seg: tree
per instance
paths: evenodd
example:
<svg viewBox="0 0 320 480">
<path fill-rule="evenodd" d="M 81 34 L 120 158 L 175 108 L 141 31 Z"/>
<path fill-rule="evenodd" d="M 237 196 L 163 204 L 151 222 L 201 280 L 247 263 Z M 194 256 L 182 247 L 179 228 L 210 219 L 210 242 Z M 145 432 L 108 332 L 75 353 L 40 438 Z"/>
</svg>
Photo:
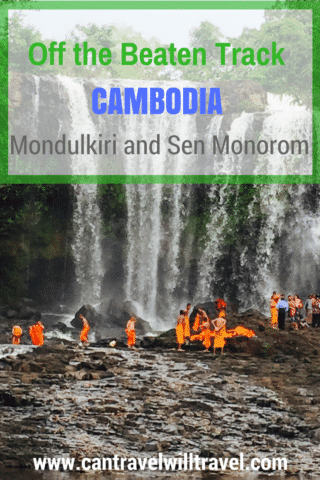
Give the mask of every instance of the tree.
<svg viewBox="0 0 320 480">
<path fill-rule="evenodd" d="M 29 49 L 32 44 L 41 41 L 41 34 L 33 29 L 32 27 L 24 26 L 22 22 L 23 17 L 19 13 L 14 13 L 9 19 L 9 34 L 8 38 L 9 52 L 9 65 L 11 69 L 18 69 L 24 73 L 35 73 L 35 67 L 29 60 Z M 36 67 L 38 72 L 39 67 Z"/>
<path fill-rule="evenodd" d="M 183 71 L 183 77 L 189 80 L 198 81 L 204 81 L 212 78 L 219 79 L 221 74 L 220 61 L 220 54 L 219 49 L 215 48 L 215 44 L 222 40 L 222 35 L 218 27 L 212 24 L 208 21 L 203 21 L 198 28 L 192 29 L 189 35 L 191 47 L 196 48 L 203 47 L 206 51 L 206 66 L 192 65 L 187 66 Z"/>
<path fill-rule="evenodd" d="M 272 42 L 277 41 L 277 48 L 284 48 L 282 55 L 285 65 L 275 64 L 261 65 L 257 64 L 253 66 L 240 64 L 232 67 L 231 74 L 234 78 L 241 79 L 247 78 L 257 81 L 269 91 L 274 93 L 291 95 L 297 103 L 311 106 L 312 98 L 311 94 L 312 90 L 312 18 L 310 12 L 297 10 L 266 10 L 265 15 L 265 22 L 259 30 L 245 28 L 241 36 L 235 39 L 229 39 L 233 47 L 239 48 L 252 47 L 255 52 L 262 47 L 272 50 Z M 229 62 L 232 63 L 231 54 L 229 54 Z"/>
</svg>

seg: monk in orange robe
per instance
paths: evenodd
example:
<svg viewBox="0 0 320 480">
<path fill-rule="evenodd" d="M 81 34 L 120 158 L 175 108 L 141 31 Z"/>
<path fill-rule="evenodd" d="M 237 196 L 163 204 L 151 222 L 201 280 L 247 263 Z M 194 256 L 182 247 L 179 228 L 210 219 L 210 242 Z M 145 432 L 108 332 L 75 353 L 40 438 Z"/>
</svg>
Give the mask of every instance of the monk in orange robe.
<svg viewBox="0 0 320 480">
<path fill-rule="evenodd" d="M 288 295 L 289 314 L 288 314 L 291 324 L 291 328 L 295 329 L 293 330 L 298 330 L 298 323 L 295 318 L 297 309 L 296 302 L 293 296 L 292 295 Z"/>
<path fill-rule="evenodd" d="M 177 320 L 176 331 L 176 337 L 178 345 L 178 351 L 182 351 L 181 345 L 185 343 L 184 329 L 184 325 L 185 315 L 183 310 L 180 310 L 180 315 Z"/>
<path fill-rule="evenodd" d="M 22 329 L 20 326 L 14 325 L 12 329 L 12 344 L 15 345 L 19 345 L 20 343 L 21 338 L 22 334 Z"/>
<path fill-rule="evenodd" d="M 33 344 L 37 346 L 42 346 L 44 343 L 44 336 L 43 334 L 44 326 L 40 320 L 38 320 L 37 323 L 29 327 L 29 334 L 31 338 Z"/>
<path fill-rule="evenodd" d="M 256 336 L 256 332 L 255 334 L 254 330 L 246 328 L 241 325 L 237 325 L 234 329 L 227 330 L 227 332 L 228 336 L 232 337 L 237 336 L 245 336 L 249 338 L 255 337 Z"/>
<path fill-rule="evenodd" d="M 125 331 L 127 335 L 128 338 L 127 343 L 128 348 L 135 349 L 136 338 L 136 334 L 135 327 L 136 319 L 135 317 L 131 317 L 127 322 Z"/>
<path fill-rule="evenodd" d="M 275 292 L 277 291 L 274 291 L 272 297 L 271 295 L 270 303 L 271 321 L 271 325 L 273 328 L 277 328 L 278 326 L 278 311 L 276 307 L 280 299 L 280 295 Z"/>
<path fill-rule="evenodd" d="M 226 343 L 225 338 L 229 336 L 229 335 L 226 330 L 226 319 L 224 318 L 225 312 L 220 311 L 218 318 L 212 320 L 213 328 L 214 326 L 214 331 L 212 336 L 214 336 L 214 346 L 213 353 L 215 356 L 215 352 L 216 348 L 221 348 L 221 355 L 223 355 L 223 352 L 225 344 Z"/>
<path fill-rule="evenodd" d="M 88 322 L 86 318 L 81 314 L 79 314 L 79 316 L 82 321 L 82 329 L 80 335 L 80 342 L 83 344 L 88 344 L 88 334 L 90 330 L 90 327 Z"/>
<path fill-rule="evenodd" d="M 200 334 L 196 335 L 192 335 L 190 339 L 191 341 L 200 340 L 201 340 L 205 348 L 205 351 L 209 351 L 209 349 L 211 345 L 211 340 L 212 332 L 210 329 L 210 321 L 208 317 L 206 315 L 206 317 L 202 322 L 201 327 L 200 325 L 201 330 L 202 330 Z"/>
</svg>

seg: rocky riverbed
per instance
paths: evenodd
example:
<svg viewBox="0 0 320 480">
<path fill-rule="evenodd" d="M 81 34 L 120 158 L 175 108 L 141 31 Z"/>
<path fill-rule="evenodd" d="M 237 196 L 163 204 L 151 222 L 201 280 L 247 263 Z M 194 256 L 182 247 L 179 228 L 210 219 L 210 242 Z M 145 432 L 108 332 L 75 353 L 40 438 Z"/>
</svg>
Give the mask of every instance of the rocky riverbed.
<svg viewBox="0 0 320 480">
<path fill-rule="evenodd" d="M 113 456 L 142 458 L 156 456 L 161 452 L 168 457 L 191 452 L 202 457 L 237 457 L 241 451 L 246 461 L 253 457 L 286 457 L 288 462 L 287 478 L 316 478 L 320 468 L 320 407 L 320 363 L 315 352 L 304 358 L 280 351 L 264 358 L 243 352 L 229 353 L 222 357 L 199 351 L 187 350 L 181 353 L 171 349 L 156 348 L 132 351 L 102 347 L 97 344 L 83 349 L 73 342 L 51 339 L 42 348 L 1 346 L 0 373 L 0 480 L 28 480 L 28 472 L 32 472 L 30 479 L 46 480 L 104 478 L 124 479 L 139 478 L 175 478 L 179 479 L 216 478 L 266 478 L 266 474 L 280 478 L 278 473 L 270 471 L 259 474 L 229 472 L 221 473 L 203 472 L 94 472 L 69 474 L 61 472 L 34 473 L 32 457 L 50 457 L 67 456 L 74 457 L 80 466 L 80 458 L 109 457 Z M 292 341 L 310 333 L 298 332 L 279 334 Z"/>
</svg>

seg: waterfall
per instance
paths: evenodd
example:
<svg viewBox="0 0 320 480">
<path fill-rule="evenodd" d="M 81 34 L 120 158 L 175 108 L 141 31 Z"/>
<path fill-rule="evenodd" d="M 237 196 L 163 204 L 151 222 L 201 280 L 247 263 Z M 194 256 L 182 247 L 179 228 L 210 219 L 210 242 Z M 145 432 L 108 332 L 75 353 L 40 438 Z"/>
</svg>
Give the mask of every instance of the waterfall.
<svg viewBox="0 0 320 480">
<path fill-rule="evenodd" d="M 211 204 L 209 217 L 210 219 L 206 227 L 206 244 L 198 263 L 198 275 L 197 298 L 199 302 L 208 301 L 212 301 L 213 295 L 215 295 L 214 289 L 218 279 L 216 276 L 216 262 L 220 257 L 224 241 L 224 231 L 228 218 L 226 212 L 226 200 L 229 194 L 230 186 L 226 185 L 212 185 L 208 194 Z"/>
<path fill-rule="evenodd" d="M 257 214 L 263 217 L 258 232 L 252 232 L 250 243 L 234 254 L 233 262 L 238 257 L 239 270 L 232 264 L 230 278 L 225 278 L 220 262 L 226 254 L 225 237 L 232 226 L 228 222 L 230 211 L 226 210 L 230 195 L 235 195 L 235 210 L 240 199 L 240 187 L 229 185 L 212 185 L 207 196 L 210 207 L 205 232 L 205 243 L 197 260 L 197 271 L 196 290 L 192 297 L 195 302 L 212 300 L 218 293 L 218 285 L 229 282 L 238 284 L 239 304 L 241 308 L 257 307 L 266 311 L 272 290 L 281 288 L 281 278 L 277 266 L 281 256 L 276 247 L 276 241 L 286 234 L 286 213 L 289 207 L 286 200 L 287 186 L 277 185 L 255 186 L 255 195 L 247 207 L 248 222 L 254 225 Z M 189 274 L 190 265 L 182 265 L 181 236 L 185 225 L 184 216 L 188 217 L 189 212 L 184 212 L 184 195 L 188 196 L 191 191 L 190 187 L 180 185 L 150 186 L 142 185 L 126 185 L 128 212 L 127 296 L 142 305 L 145 316 L 155 318 L 163 301 L 166 306 L 166 318 L 174 318 L 179 309 L 178 305 L 179 299 L 192 300 L 187 297 L 188 287 L 180 280 Z M 260 137 L 267 140 L 294 139 L 307 139 L 311 145 L 311 115 L 305 108 L 292 105 L 286 97 L 282 102 L 272 94 L 267 112 L 259 115 L 244 112 L 240 115 L 234 115 L 226 130 L 223 116 L 213 116 L 208 130 L 207 143 L 212 152 L 212 138 L 214 134 L 221 140 L 227 133 L 231 139 L 241 142 L 255 137 L 258 124 L 261 130 Z M 248 159 L 243 151 L 238 154 L 233 153 L 217 155 L 213 162 L 211 155 L 207 164 L 207 173 L 236 175 L 257 172 L 260 164 L 269 174 L 279 162 L 279 155 L 267 155 L 263 161 L 257 156 Z M 166 173 L 168 161 L 175 161 L 170 166 L 176 174 L 185 174 L 196 167 L 198 157 L 186 159 L 187 155 L 168 156 L 160 158 L 162 166 L 157 165 L 157 172 Z M 160 134 L 165 137 L 168 132 L 179 132 L 179 138 L 193 139 L 192 132 L 196 131 L 192 116 L 177 116 L 172 124 L 172 118 L 166 119 L 166 130 Z M 307 172 L 311 159 L 311 154 L 299 156 L 302 174 Z M 151 173 L 149 158 L 144 156 L 139 173 Z M 129 127 L 141 131 L 155 127 L 142 121 L 141 126 Z M 293 165 L 284 172 L 292 173 Z M 281 166 L 277 174 L 283 173 Z M 167 205 L 165 212 L 161 206 Z M 129 167 L 128 173 L 133 174 Z"/>
<path fill-rule="evenodd" d="M 216 160 L 212 162 L 213 172 L 209 172 L 216 175 L 227 175 L 248 174 L 252 173 L 251 163 L 247 167 L 247 161 L 244 163 L 245 157 L 244 148 L 242 151 L 238 154 L 231 152 L 220 155 L 218 154 Z M 243 112 L 240 116 L 234 119 L 231 124 L 230 129 L 227 133 L 232 141 L 239 141 L 243 142 L 251 131 L 254 119 L 254 114 Z M 221 138 L 222 134 L 221 126 L 223 118 L 222 116 L 217 116 L 212 119 L 209 132 L 210 151 L 212 152 L 213 145 L 212 144 L 212 138 L 214 134 Z"/>
<path fill-rule="evenodd" d="M 267 161 L 258 155 L 258 162 L 253 174 L 284 175 L 292 174 L 301 175 L 310 175 L 312 172 L 312 143 L 311 139 L 312 133 L 312 113 L 304 106 L 299 106 L 292 103 L 292 98 L 286 95 L 280 100 L 279 96 L 268 93 L 268 106 L 266 110 L 269 115 L 264 119 L 261 137 L 267 141 L 274 140 L 278 142 L 282 140 L 292 141 L 293 140 L 307 140 L 309 144 L 309 151 L 308 155 L 303 151 L 299 154 L 297 150 L 295 156 L 290 153 L 286 156 L 280 154 L 276 148 L 274 153 L 267 156 Z"/>
<path fill-rule="evenodd" d="M 126 184 L 126 193 L 128 212 L 127 235 L 128 240 L 126 292 L 127 299 L 137 302 L 143 309 L 148 318 L 156 319 L 156 301 L 158 261 L 160 249 L 161 232 L 160 223 L 161 212 L 160 212 L 162 188 L 162 184 L 140 185 Z M 156 163 L 153 154 L 129 155 L 125 165 L 127 175 L 138 174 L 164 174 L 163 165 Z M 131 115 L 125 125 L 124 137 L 128 139 L 147 139 L 151 121 L 143 115 L 139 115 L 139 120 Z"/>
<path fill-rule="evenodd" d="M 100 300 L 102 279 L 104 273 L 103 268 L 101 244 L 101 215 L 97 200 L 97 184 L 83 184 L 81 185 L 73 185 L 75 197 L 75 205 L 73 217 L 73 233 L 72 250 L 75 261 L 76 278 L 78 286 L 79 303 L 93 303 Z M 96 130 L 90 115 L 86 95 L 82 84 L 77 80 L 62 76 L 58 76 L 60 83 L 67 91 L 69 98 L 69 106 L 71 118 L 71 131 L 70 140 L 75 141 L 81 133 L 89 134 L 94 138 L 96 134 Z M 93 155 L 75 155 L 71 156 L 71 166 L 72 174 L 76 175 L 89 173 L 94 174 L 97 170 L 97 158 Z"/>
<path fill-rule="evenodd" d="M 166 298 L 166 305 L 172 305 L 173 292 L 178 283 L 179 269 L 180 238 L 183 225 L 181 211 L 182 185 L 164 185 L 160 183 L 148 185 L 126 185 L 127 208 L 128 212 L 127 235 L 128 241 L 126 291 L 127 298 L 141 305 L 146 317 L 155 326 L 159 324 L 157 303 L 161 302 L 161 298 Z M 167 139 L 169 135 L 177 133 L 180 139 L 194 139 L 196 133 L 195 118 L 181 114 L 173 116 L 166 114 L 161 115 L 159 119 L 151 119 L 141 114 L 138 120 L 132 116 L 125 122 L 126 138 L 134 138 L 139 139 L 148 138 L 148 131 L 160 133 L 160 139 Z M 166 151 L 158 155 L 131 155 L 126 165 L 126 171 L 127 175 L 138 174 L 166 175 L 171 174 L 182 175 L 191 170 L 190 165 L 194 165 L 195 159 L 194 155 L 187 156 L 181 153 L 172 155 Z M 167 254 L 163 264 L 164 274 L 159 280 L 159 260 L 164 249 Z M 170 211 L 167 218 L 163 218 L 162 205 L 167 197 L 170 204 Z M 165 89 L 170 86 L 164 82 L 152 82 Z M 160 297 L 159 290 L 162 292 Z"/>
<path fill-rule="evenodd" d="M 278 95 L 268 94 L 268 105 L 264 113 L 251 113 L 231 114 L 231 124 L 229 116 L 217 116 L 212 118 L 207 136 L 209 147 L 207 174 L 222 175 L 287 175 L 292 174 L 307 175 L 312 173 L 312 114 L 306 107 L 292 104 L 292 98 L 285 95 L 281 101 Z M 223 145 L 227 135 L 229 139 L 229 153 Z M 218 140 L 218 146 L 215 141 L 215 154 L 213 153 L 214 135 Z M 309 149 L 307 154 L 303 141 L 308 142 Z M 299 153 L 298 141 L 303 143 Z M 292 144 L 295 140 L 294 153 L 292 153 Z M 246 140 L 248 143 L 246 151 Z"/>
<path fill-rule="evenodd" d="M 161 319 L 165 327 L 172 325 L 180 308 L 188 301 L 195 303 L 212 300 L 217 295 L 225 295 L 228 301 L 238 300 L 242 309 L 254 306 L 267 310 L 269 298 L 274 289 L 302 293 L 318 289 L 318 278 L 320 222 L 312 192 L 318 196 L 317 186 L 253 185 L 248 187 L 237 185 L 195 185 L 167 183 L 166 175 L 210 174 L 214 175 L 273 174 L 311 174 L 311 149 L 294 155 L 262 154 L 247 155 L 244 150 L 234 153 L 242 142 L 308 140 L 310 147 L 312 129 L 311 114 L 306 108 L 292 105 L 290 98 L 268 94 L 269 105 L 264 112 L 253 113 L 239 112 L 220 115 L 168 115 L 94 115 L 90 110 L 88 93 L 94 84 L 109 91 L 111 87 L 127 88 L 159 87 L 165 90 L 173 86 L 173 82 L 110 79 L 79 80 L 58 76 L 58 82 L 53 78 L 32 76 L 33 89 L 20 90 L 23 96 L 11 111 L 11 120 L 18 130 L 17 138 L 29 128 L 29 137 L 38 129 L 37 140 L 40 146 L 40 135 L 59 142 L 64 131 L 74 150 L 81 134 L 89 135 L 94 139 L 117 139 L 117 155 L 110 152 L 102 154 L 55 156 L 63 165 L 63 173 L 78 175 L 115 173 L 128 175 L 124 188 L 127 208 L 126 242 L 121 245 L 125 274 L 122 280 L 126 299 L 136 303 L 142 316 L 157 329 Z M 72 251 L 75 265 L 79 302 L 94 303 L 100 299 L 102 279 L 105 274 L 101 244 L 101 216 L 97 196 L 97 185 L 73 185 L 74 198 Z M 168 139 L 172 134 L 179 137 L 178 142 L 204 140 L 205 154 L 170 153 Z M 220 146 L 227 135 L 237 145 L 227 153 L 213 155 L 213 137 L 219 138 Z M 147 140 L 147 151 L 124 155 L 122 148 L 131 139 L 137 149 L 137 140 Z M 15 164 L 28 169 L 37 160 L 36 166 L 52 168 L 33 154 Z M 158 175 L 157 184 L 130 184 L 134 175 Z M 149 151 L 149 142 L 160 136 L 161 152 L 156 154 Z M 186 82 L 174 82 L 179 89 L 196 85 Z M 47 99 L 43 92 L 52 84 L 52 93 Z M 20 104 L 31 105 L 23 113 Z M 44 112 L 48 118 L 48 122 L 41 122 Z"/>
</svg>

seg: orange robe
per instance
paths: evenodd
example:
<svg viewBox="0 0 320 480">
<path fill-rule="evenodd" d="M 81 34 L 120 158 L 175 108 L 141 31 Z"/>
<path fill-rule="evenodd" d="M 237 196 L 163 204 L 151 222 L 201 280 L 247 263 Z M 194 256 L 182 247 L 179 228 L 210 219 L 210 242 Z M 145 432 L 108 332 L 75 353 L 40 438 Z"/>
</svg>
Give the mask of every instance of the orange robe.
<svg viewBox="0 0 320 480">
<path fill-rule="evenodd" d="M 127 323 L 125 331 L 127 335 L 128 339 L 127 344 L 129 346 L 134 346 L 136 342 L 136 341 L 135 322 L 133 320 L 129 320 Z"/>
<path fill-rule="evenodd" d="M 29 334 L 31 338 L 33 344 L 37 346 L 42 346 L 44 343 L 44 337 L 43 333 L 44 327 L 42 323 L 40 322 L 36 324 L 29 327 Z"/>
<path fill-rule="evenodd" d="M 195 320 L 192 328 L 193 328 L 194 331 L 198 331 L 200 326 L 200 315 L 198 312 L 195 317 Z"/>
<path fill-rule="evenodd" d="M 16 326 L 15 324 L 12 329 L 12 344 L 17 345 L 21 344 L 20 343 L 21 338 L 22 334 L 22 330 L 20 326 Z"/>
<path fill-rule="evenodd" d="M 271 322 L 271 326 L 277 326 L 278 322 L 278 311 L 276 307 L 280 299 L 280 295 L 276 294 L 275 294 L 271 296 L 270 303 Z"/>
<path fill-rule="evenodd" d="M 295 299 L 295 303 L 296 307 L 298 313 L 300 313 L 301 309 L 303 308 L 303 304 L 301 299 L 300 298 L 296 298 L 298 299 Z"/>
<path fill-rule="evenodd" d="M 185 339 L 184 332 L 184 327 L 183 323 L 185 318 L 180 315 L 178 318 L 176 328 L 176 335 L 177 343 L 180 345 L 184 344 Z"/>
<path fill-rule="evenodd" d="M 184 314 L 184 319 L 183 323 L 184 335 L 186 337 L 190 337 L 190 322 L 188 314 Z"/>
<path fill-rule="evenodd" d="M 251 338 L 255 336 L 256 335 L 254 331 L 254 330 L 246 328 L 241 325 L 239 325 L 233 329 L 227 330 L 228 337 L 229 336 L 245 336 L 249 338 Z"/>
<path fill-rule="evenodd" d="M 295 316 L 296 312 L 296 303 L 294 299 L 293 299 L 288 302 L 289 304 L 289 317 L 291 317 L 291 318 Z"/>
<path fill-rule="evenodd" d="M 277 304 L 279 299 L 277 298 L 271 297 L 270 303 L 271 321 L 271 325 L 273 326 L 278 324 L 278 311 L 276 307 Z"/>
<path fill-rule="evenodd" d="M 226 330 L 226 328 L 224 325 L 219 331 L 215 331 L 213 337 L 214 335 L 214 348 L 222 348 L 224 347 L 226 342 L 225 339 L 226 338 L 229 336 Z"/>
<path fill-rule="evenodd" d="M 202 324 L 201 329 L 202 329 L 201 333 L 196 335 L 192 335 L 190 339 L 192 341 L 198 340 L 202 341 L 202 342 L 206 349 L 208 349 L 211 345 L 211 340 L 212 332 L 210 329 L 210 325 L 208 321 L 207 321 Z"/>
<path fill-rule="evenodd" d="M 84 318 L 83 327 L 80 334 L 80 341 L 83 342 L 88 342 L 88 335 L 90 328 L 88 321 L 85 319 Z"/>
</svg>

